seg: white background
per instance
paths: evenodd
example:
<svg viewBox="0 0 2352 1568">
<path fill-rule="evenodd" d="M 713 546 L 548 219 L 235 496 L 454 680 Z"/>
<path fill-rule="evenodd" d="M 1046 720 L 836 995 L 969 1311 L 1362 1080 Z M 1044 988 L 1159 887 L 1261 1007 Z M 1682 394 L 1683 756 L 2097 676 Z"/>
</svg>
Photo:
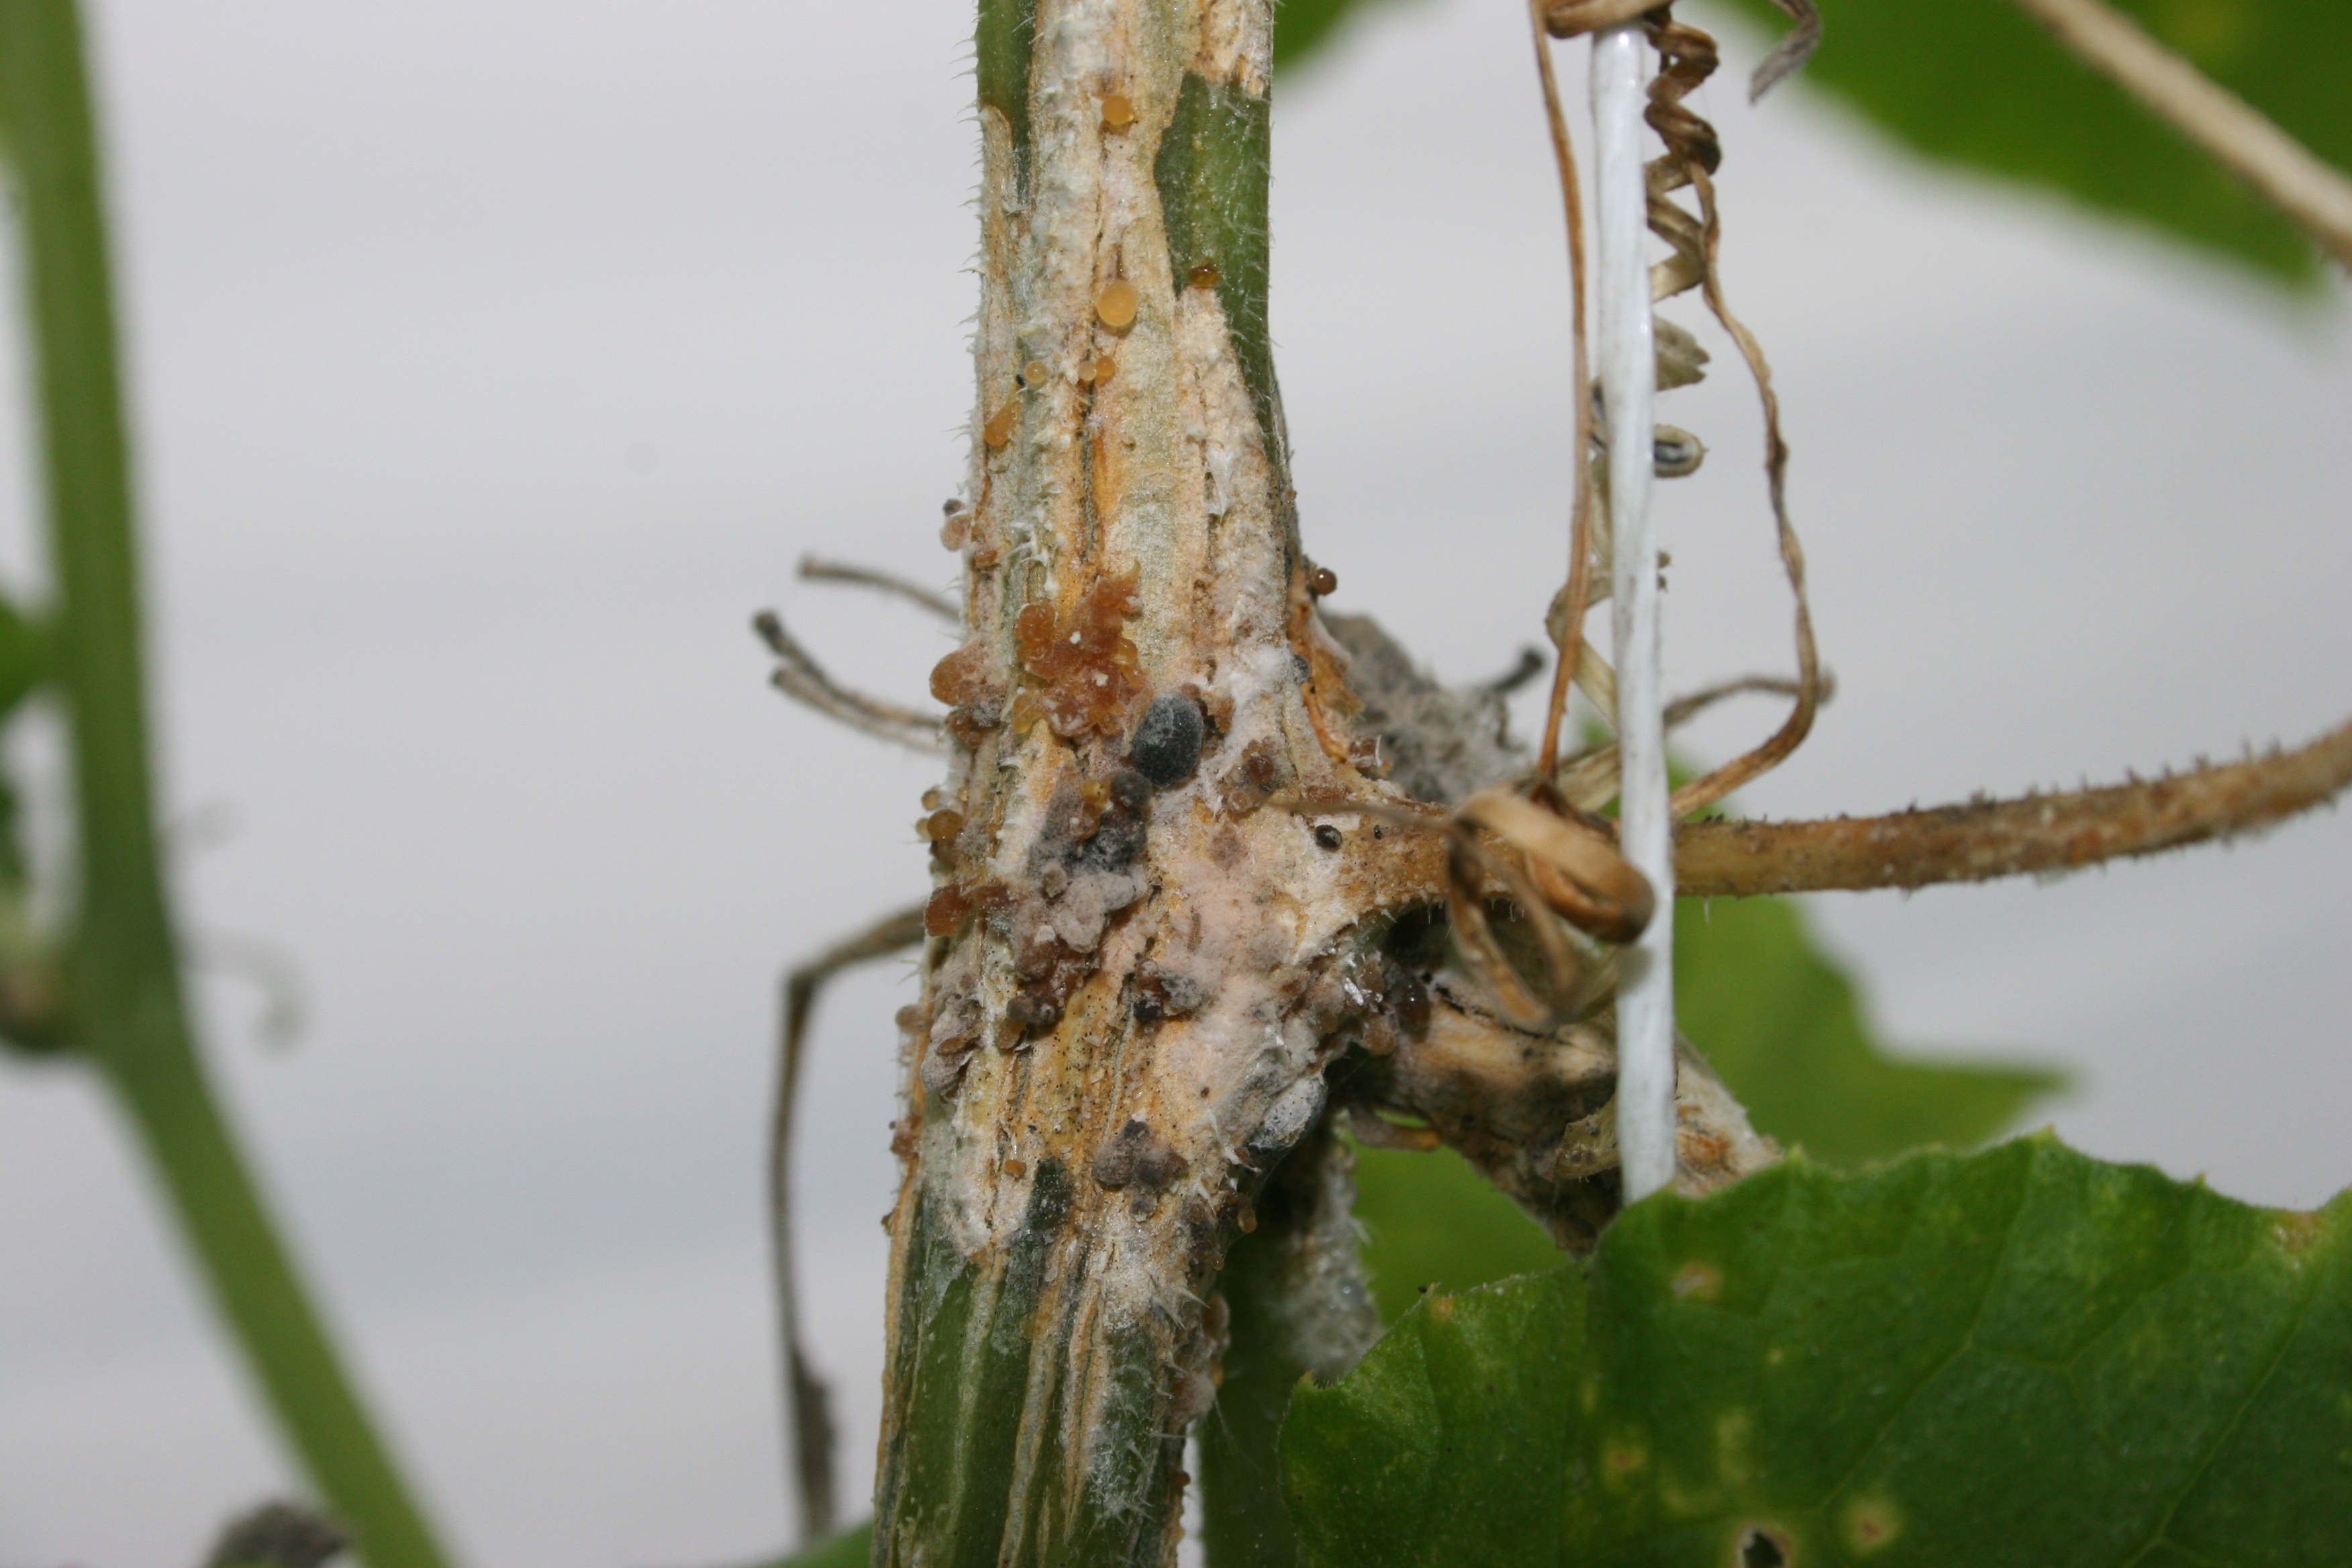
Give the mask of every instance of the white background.
<svg viewBox="0 0 2352 1568">
<path fill-rule="evenodd" d="M 962 472 L 974 168 L 965 4 L 104 2 L 94 8 L 141 447 L 167 803 L 190 925 L 215 952 L 263 939 L 298 970 L 311 1017 L 290 1050 L 258 1040 L 257 993 L 218 963 L 200 982 L 210 1058 L 367 1383 L 465 1557 L 497 1568 L 729 1563 L 784 1541 L 758 1179 L 775 976 L 784 961 L 923 890 L 913 823 L 931 764 L 830 728 L 771 692 L 748 615 L 774 604 L 843 674 L 910 698 L 948 641 L 911 611 L 791 575 L 811 549 L 949 582 L 935 521 Z M 1800 759 L 1745 798 L 1755 812 L 1863 811 L 2096 778 L 2318 731 L 2351 710 L 2352 370 L 2341 288 L 2305 300 L 2030 198 L 1924 173 L 1797 86 L 1751 113 L 1739 83 L 1758 40 L 1733 34 L 1730 68 L 1698 104 L 1726 133 L 1727 276 L 1780 367 L 1822 637 L 1841 693 Z M 1561 236 L 1516 5 L 1441 0 L 1394 8 L 1286 92 L 1277 123 L 1274 316 L 1310 549 L 1444 677 L 1485 677 L 1533 639 L 1561 563 L 1566 414 Z M 2340 1110 L 2352 1091 L 2352 823 L 2326 813 L 2252 843 L 2037 885 L 1822 900 L 1818 918 L 1901 1041 L 2066 1064 L 2082 1082 L 2054 1118 L 2070 1139 L 2271 1203 L 2315 1204 L 2352 1177 Z M 110 1112 L 82 1074 L 0 1062 L 0 1565 L 191 1563 L 222 1517 L 290 1482 Z M 896 967 L 855 978 L 827 999 L 803 1157 L 815 1342 L 843 1383 L 853 1489 L 868 1475 L 877 1398 Z M 1706 470 L 1664 495 L 1674 686 L 1789 662 L 1748 398 L 1717 338 L 1718 377 L 1664 408 L 1716 448 Z M 0 529 L 19 584 L 33 579 L 25 423 L 0 409 Z M 1750 706 L 1695 738 L 1719 757 L 1778 717 Z"/>
</svg>

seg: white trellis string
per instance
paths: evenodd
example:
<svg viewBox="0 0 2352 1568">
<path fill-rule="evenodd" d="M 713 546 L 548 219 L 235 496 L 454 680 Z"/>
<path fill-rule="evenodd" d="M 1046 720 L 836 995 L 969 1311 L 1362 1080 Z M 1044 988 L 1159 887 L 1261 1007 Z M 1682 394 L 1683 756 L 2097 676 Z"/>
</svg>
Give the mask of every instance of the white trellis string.
<svg viewBox="0 0 2352 1568">
<path fill-rule="evenodd" d="M 1598 369 L 1604 405 L 1612 581 L 1612 605 L 1622 773 L 1621 853 L 1657 890 L 1655 911 L 1642 936 L 1622 952 L 1617 1011 L 1618 1081 L 1615 1106 L 1624 1196 L 1628 1203 L 1671 1184 L 1676 1169 L 1672 952 L 1673 913 L 1672 827 L 1664 737 L 1658 558 L 1648 513 L 1653 481 L 1655 365 L 1650 272 L 1644 254 L 1647 223 L 1642 114 L 1653 57 L 1639 22 L 1599 31 L 1592 42 L 1591 99 L 1595 119 L 1596 313 Z"/>
</svg>

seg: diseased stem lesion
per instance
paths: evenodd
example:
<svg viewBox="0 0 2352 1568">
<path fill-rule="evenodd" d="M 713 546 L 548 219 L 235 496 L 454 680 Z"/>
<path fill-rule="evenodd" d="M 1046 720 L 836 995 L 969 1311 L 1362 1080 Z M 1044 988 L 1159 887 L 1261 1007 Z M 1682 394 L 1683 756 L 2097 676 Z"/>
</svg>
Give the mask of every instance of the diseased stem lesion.
<svg viewBox="0 0 2352 1568">
<path fill-rule="evenodd" d="M 1346 696 L 1307 588 L 1264 311 L 1270 7 L 1257 0 L 992 0 L 981 12 L 982 285 L 969 516 L 951 533 L 965 564 L 965 643 L 933 672 L 952 749 L 931 818 L 936 892 L 926 909 L 925 994 L 908 1021 L 906 1180 L 893 1226 L 893 1283 L 877 1503 L 877 1562 L 1159 1563 L 1173 1552 L 1185 1430 L 1213 1396 L 1219 1268 L 1267 1173 L 1312 1127 L 1385 859 L 1332 855 L 1304 821 L 1266 805 L 1285 793 L 1338 803 L 1380 794 L 1345 751 Z"/>
</svg>

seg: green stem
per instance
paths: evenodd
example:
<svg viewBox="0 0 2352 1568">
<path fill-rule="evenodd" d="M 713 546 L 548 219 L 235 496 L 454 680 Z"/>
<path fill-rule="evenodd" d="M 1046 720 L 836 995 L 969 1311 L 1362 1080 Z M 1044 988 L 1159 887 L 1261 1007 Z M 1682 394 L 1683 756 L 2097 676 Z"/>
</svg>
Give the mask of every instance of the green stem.
<svg viewBox="0 0 2352 1568">
<path fill-rule="evenodd" d="M 437 1568 L 444 1559 L 360 1404 L 269 1217 L 202 1070 L 186 1013 L 152 815 L 130 477 L 94 132 L 79 18 L 72 0 L 7 0 L 0 5 L 0 110 L 18 187 L 57 591 L 54 639 L 58 675 L 70 708 L 80 856 L 80 907 L 68 981 L 77 1039 L 105 1074 L 138 1130 L 222 1310 L 313 1480 L 374 1568 Z"/>
<path fill-rule="evenodd" d="M 941 850 L 899 1147 L 908 1158 L 894 1232 L 890 1332 L 877 1498 L 877 1563 L 979 1568 L 1162 1568 L 1175 1562 L 1185 1433 L 1216 1395 L 1217 1275 L 1265 1171 L 1306 1131 L 1351 1005 L 1384 878 L 1328 878 L 1302 821 L 1269 797 L 1339 802 L 1373 794 L 1341 747 L 1339 664 L 1312 629 L 1265 327 L 1269 0 L 1204 8 L 1183 0 L 980 0 L 975 54 L 983 158 L 973 467 L 961 521 L 969 641 L 934 671 L 934 692 L 958 706 L 944 795 L 968 827 Z M 1270 1482 L 1274 1421 L 1296 1375 L 1281 1344 L 1250 1415 L 1256 1492 L 1275 1551 L 1292 1550 Z M 1253 1326 L 1292 1299 L 1280 1282 L 1249 1300 Z M 1161 746 L 1160 718 L 1194 740 Z"/>
<path fill-rule="evenodd" d="M 1229 1313 L 1229 1340 L 1213 1415 L 1199 1425 L 1204 1551 L 1209 1568 L 1291 1568 L 1298 1562 L 1298 1540 L 1281 1490 L 1278 1436 L 1293 1393 L 1306 1376 L 1326 1384 L 1348 1372 L 1379 1336 L 1380 1323 L 1359 1259 L 1353 1216 L 1352 1159 L 1325 1123 L 1275 1169 L 1255 1203 L 1256 1229 L 1235 1242 L 1217 1282 Z"/>
</svg>

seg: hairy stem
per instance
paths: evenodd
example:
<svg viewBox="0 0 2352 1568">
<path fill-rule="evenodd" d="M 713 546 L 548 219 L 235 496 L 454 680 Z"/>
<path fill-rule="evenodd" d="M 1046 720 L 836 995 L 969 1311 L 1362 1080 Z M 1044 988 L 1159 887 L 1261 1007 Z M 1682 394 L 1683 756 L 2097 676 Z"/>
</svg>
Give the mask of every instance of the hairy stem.
<svg viewBox="0 0 2352 1568">
<path fill-rule="evenodd" d="M 2330 799 L 2352 784 L 2352 722 L 2294 751 L 2103 788 L 1911 810 L 1880 816 L 1784 823 L 1707 821 L 1684 824 L 1676 833 L 1676 889 L 1685 896 L 1738 896 L 1818 890 L 1901 888 L 2069 870 L 2119 858 L 2145 855 L 2264 827 Z"/>
<path fill-rule="evenodd" d="M 69 704 L 80 857 L 79 912 L 68 982 L 76 1035 L 128 1110 L 222 1312 L 310 1477 L 375 1568 L 436 1568 L 444 1559 L 362 1407 L 280 1241 L 201 1068 L 186 1013 L 152 815 L 131 487 L 93 125 L 79 20 L 71 0 L 14 0 L 0 8 L 0 110 L 17 185 L 58 595 L 53 637 L 58 677 Z"/>
<path fill-rule="evenodd" d="M 1300 813 L 1282 803 L 1401 800 L 1351 763 L 1342 658 L 1315 620 L 1297 525 L 1265 315 L 1271 6 L 1266 0 L 982 0 L 976 52 L 984 166 L 970 511 L 950 526 L 964 554 L 967 640 L 932 675 L 955 746 L 933 816 L 925 994 L 911 1021 L 877 1509 L 877 1563 L 1164 1564 L 1174 1552 L 1185 1432 L 1215 1396 L 1218 1273 L 1264 1174 L 1315 1122 L 1343 1026 L 1367 995 L 1378 917 L 1403 895 L 1407 837 L 1357 816 Z"/>
</svg>

